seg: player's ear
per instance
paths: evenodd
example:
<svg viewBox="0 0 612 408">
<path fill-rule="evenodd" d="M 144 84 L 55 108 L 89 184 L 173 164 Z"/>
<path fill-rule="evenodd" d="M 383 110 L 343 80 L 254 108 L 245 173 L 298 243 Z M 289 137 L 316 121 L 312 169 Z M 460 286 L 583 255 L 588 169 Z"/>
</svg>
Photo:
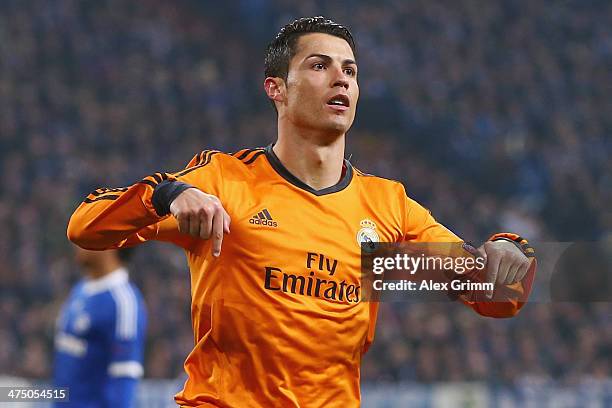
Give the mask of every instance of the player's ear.
<svg viewBox="0 0 612 408">
<path fill-rule="evenodd" d="M 284 102 L 285 98 L 285 92 L 286 88 L 285 86 L 285 82 L 282 78 L 276 77 L 267 77 L 264 81 L 264 88 L 268 97 L 272 100 L 280 103 Z"/>
</svg>

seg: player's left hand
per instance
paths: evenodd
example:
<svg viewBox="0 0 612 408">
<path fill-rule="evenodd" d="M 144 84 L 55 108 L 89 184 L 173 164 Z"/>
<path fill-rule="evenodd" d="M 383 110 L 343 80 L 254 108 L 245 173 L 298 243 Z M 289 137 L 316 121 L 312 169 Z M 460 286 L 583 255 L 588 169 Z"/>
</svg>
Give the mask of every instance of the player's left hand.
<svg viewBox="0 0 612 408">
<path fill-rule="evenodd" d="M 524 278 L 528 271 L 531 261 L 516 245 L 511 242 L 503 240 L 485 242 L 478 250 L 486 258 L 486 271 L 487 269 L 486 281 L 498 285 L 504 285 L 513 284 L 520 281 Z M 493 294 L 493 289 L 487 292 L 487 297 L 492 298 Z"/>
</svg>

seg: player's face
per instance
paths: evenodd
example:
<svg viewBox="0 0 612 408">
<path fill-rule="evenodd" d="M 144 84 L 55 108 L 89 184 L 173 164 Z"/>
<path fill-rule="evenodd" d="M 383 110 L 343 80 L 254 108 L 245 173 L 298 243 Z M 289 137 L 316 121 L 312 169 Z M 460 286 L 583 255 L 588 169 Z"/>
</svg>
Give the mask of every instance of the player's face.
<svg viewBox="0 0 612 408">
<path fill-rule="evenodd" d="M 290 62 L 286 88 L 286 108 L 283 113 L 295 126 L 326 131 L 336 134 L 344 134 L 350 127 L 354 120 L 359 93 L 357 78 L 357 67 L 352 49 L 346 41 L 341 38 L 327 34 L 319 33 L 310 33 L 299 38 L 296 48 L 297 52 Z"/>
</svg>

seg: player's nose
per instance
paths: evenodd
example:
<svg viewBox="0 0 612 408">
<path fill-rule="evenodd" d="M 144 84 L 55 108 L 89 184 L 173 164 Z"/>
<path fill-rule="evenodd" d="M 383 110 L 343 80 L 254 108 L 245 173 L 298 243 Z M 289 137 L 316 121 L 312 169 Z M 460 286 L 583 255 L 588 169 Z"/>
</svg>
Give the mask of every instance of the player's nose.
<svg viewBox="0 0 612 408">
<path fill-rule="evenodd" d="M 332 70 L 333 74 L 332 84 L 332 88 L 339 87 L 343 87 L 348 90 L 349 86 L 349 82 L 346 77 L 346 75 L 343 71 L 342 67 L 338 66 L 334 66 Z"/>
<path fill-rule="evenodd" d="M 337 87 L 343 87 L 348 90 L 349 86 L 349 82 L 344 79 L 338 79 L 334 82 L 333 86 L 334 88 Z"/>
</svg>

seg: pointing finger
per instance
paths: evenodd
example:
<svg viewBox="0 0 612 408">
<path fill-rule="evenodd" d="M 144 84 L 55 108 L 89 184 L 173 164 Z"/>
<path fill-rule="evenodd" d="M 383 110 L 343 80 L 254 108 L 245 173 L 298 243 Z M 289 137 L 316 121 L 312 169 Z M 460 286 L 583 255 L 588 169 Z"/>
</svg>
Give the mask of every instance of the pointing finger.
<svg viewBox="0 0 612 408">
<path fill-rule="evenodd" d="M 217 257 L 220 255 L 223 238 L 224 224 L 224 219 L 223 212 L 220 208 L 214 213 L 211 239 L 212 237 L 212 246 L 213 256 Z"/>
</svg>

